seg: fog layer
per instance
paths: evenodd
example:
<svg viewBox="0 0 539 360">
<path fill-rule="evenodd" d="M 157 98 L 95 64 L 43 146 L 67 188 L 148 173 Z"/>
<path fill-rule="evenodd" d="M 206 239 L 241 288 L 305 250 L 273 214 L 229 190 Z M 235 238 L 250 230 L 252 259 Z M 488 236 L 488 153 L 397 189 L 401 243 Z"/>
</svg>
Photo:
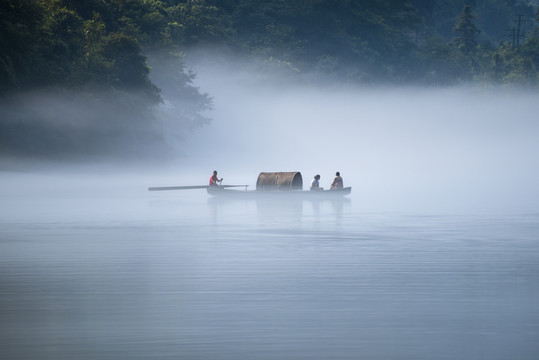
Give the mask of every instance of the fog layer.
<svg viewBox="0 0 539 360">
<path fill-rule="evenodd" d="M 167 149 L 174 149 L 172 156 L 181 161 L 168 166 L 152 160 L 150 171 L 147 163 L 131 164 L 129 181 L 133 182 L 133 172 L 145 173 L 139 182 L 141 190 L 153 186 L 205 184 L 214 169 L 229 184 L 249 184 L 253 189 L 260 171 L 301 171 L 305 190 L 315 174 L 321 174 L 321 186 L 328 187 L 336 171 L 341 171 L 346 186 L 352 186 L 352 200 L 366 210 L 387 211 L 395 210 L 444 211 L 539 211 L 539 158 L 539 123 L 535 114 L 537 93 L 531 91 L 469 87 L 447 88 L 421 88 L 403 87 L 371 88 L 304 85 L 282 77 L 269 78 L 251 70 L 241 70 L 236 62 L 234 70 L 191 60 L 189 65 L 197 75 L 193 85 L 213 98 L 214 108 L 202 114 L 212 121 L 178 138 L 176 124 L 168 120 L 164 110 L 153 128 L 119 117 L 112 123 L 86 125 L 101 114 L 102 109 L 81 111 L 78 103 L 61 104 L 61 108 L 80 115 L 84 121 L 67 123 L 55 118 L 38 129 L 41 143 L 52 137 L 55 143 L 85 143 L 90 159 L 98 148 L 105 157 L 114 152 L 141 159 L 147 154 L 169 154 Z M 41 144 L 16 135 L 17 127 L 12 127 L 11 142 L 31 153 Z M 35 113 L 11 111 L 5 113 L 32 129 Z M 128 130 L 115 145 L 120 151 L 101 145 L 105 136 L 115 136 L 121 129 Z M 162 77 L 160 87 L 174 88 L 174 80 Z M 102 169 L 87 170 L 106 184 Z M 59 104 L 39 95 L 38 100 L 53 106 Z M 63 146 L 58 145 L 49 152 L 61 151 Z M 85 160 L 78 156 L 77 170 Z M 68 162 L 62 171 L 75 167 Z M 166 102 L 161 107 L 170 110 Z"/>
<path fill-rule="evenodd" d="M 259 171 L 302 171 L 306 188 L 314 174 L 322 175 L 321 185 L 328 187 L 336 170 L 340 171 L 347 186 L 353 186 L 353 197 L 370 209 L 421 208 L 452 210 L 526 210 L 537 209 L 539 171 L 539 125 L 535 115 L 537 93 L 503 89 L 453 88 L 446 89 L 420 88 L 320 88 L 266 80 L 254 74 L 216 70 L 206 66 L 194 67 L 198 77 L 196 82 L 202 91 L 213 95 L 215 107 L 209 115 L 214 121 L 188 138 L 185 144 L 184 166 L 208 173 L 215 168 L 230 182 L 254 184 Z"/>
</svg>

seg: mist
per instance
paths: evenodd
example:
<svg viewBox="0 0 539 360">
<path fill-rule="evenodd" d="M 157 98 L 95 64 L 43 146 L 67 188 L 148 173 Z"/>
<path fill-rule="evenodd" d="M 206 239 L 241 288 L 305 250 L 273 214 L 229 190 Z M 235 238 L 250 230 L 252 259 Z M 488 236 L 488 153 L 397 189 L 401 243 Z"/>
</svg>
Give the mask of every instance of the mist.
<svg viewBox="0 0 539 360">
<path fill-rule="evenodd" d="M 353 186 L 352 197 L 364 211 L 472 212 L 482 211 L 525 212 L 539 210 L 539 191 L 536 185 L 539 179 L 539 124 L 535 116 L 537 91 L 509 88 L 487 88 L 476 86 L 439 88 L 350 86 L 308 81 L 278 71 L 270 76 L 252 63 L 229 60 L 223 64 L 207 61 L 211 55 L 187 57 L 187 65 L 196 75 L 192 86 L 213 101 L 213 109 L 200 114 L 201 122 L 181 123 L 172 112 L 186 104 L 174 98 L 174 78 L 167 79 L 167 64 L 161 63 L 154 80 L 161 89 L 164 100 L 156 109 L 154 122 L 133 121 L 128 113 L 117 113 L 114 119 L 107 119 L 114 106 L 93 108 L 94 102 L 41 93 L 34 93 L 2 107 L 5 118 L 17 125 L 7 129 L 12 131 L 10 142 L 27 151 L 28 158 L 11 158 L 4 152 L 2 163 L 6 169 L 22 166 L 35 156 L 27 170 L 48 173 L 58 171 L 64 173 L 90 172 L 106 183 L 112 179 L 140 177 L 139 186 L 205 184 L 212 171 L 217 169 L 227 184 L 249 184 L 253 190 L 259 171 L 301 171 L 305 190 L 315 173 L 321 175 L 321 185 L 327 188 L 336 171 L 340 171 L 347 186 Z M 33 129 L 34 138 L 16 137 L 21 126 Z M 75 151 L 61 151 L 75 144 L 81 145 Z M 40 151 L 49 141 L 50 151 Z M 50 115 L 38 112 L 49 108 Z M 39 116 L 47 121 L 35 123 Z"/>
<path fill-rule="evenodd" d="M 539 196 L 536 184 L 539 179 L 539 125 L 535 116 L 537 92 L 505 88 L 482 88 L 477 86 L 441 88 L 399 87 L 317 86 L 284 81 L 282 77 L 266 78 L 255 72 L 225 69 L 196 63 L 191 65 L 198 76 L 195 82 L 201 91 L 212 94 L 215 108 L 208 114 L 213 123 L 193 133 L 182 144 L 182 166 L 199 172 L 217 169 L 228 183 L 247 183 L 253 186 L 260 171 L 302 171 L 305 188 L 316 173 L 322 176 L 321 185 L 328 187 L 336 171 L 340 171 L 347 186 L 353 186 L 353 198 L 370 210 L 412 209 L 426 211 L 526 211 L 537 209 Z"/>
</svg>

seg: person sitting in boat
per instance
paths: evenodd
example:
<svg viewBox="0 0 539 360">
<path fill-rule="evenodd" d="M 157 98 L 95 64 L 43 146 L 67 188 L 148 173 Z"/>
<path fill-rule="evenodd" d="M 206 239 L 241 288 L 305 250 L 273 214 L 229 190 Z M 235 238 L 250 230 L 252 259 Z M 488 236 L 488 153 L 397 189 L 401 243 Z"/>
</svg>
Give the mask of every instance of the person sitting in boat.
<svg viewBox="0 0 539 360">
<path fill-rule="evenodd" d="M 213 175 L 210 177 L 209 184 L 210 187 L 219 186 L 218 182 L 222 182 L 223 178 L 219 179 L 218 178 L 217 173 L 218 175 L 217 171 L 213 171 Z"/>
<path fill-rule="evenodd" d="M 336 172 L 336 175 L 333 181 L 330 186 L 330 190 L 334 190 L 343 189 L 343 180 L 341 176 L 340 177 L 340 172 Z"/>
<path fill-rule="evenodd" d="M 315 175 L 310 185 L 310 190 L 313 191 L 318 191 L 323 190 L 323 188 L 319 186 L 320 175 L 316 174 L 318 175 Z"/>
</svg>

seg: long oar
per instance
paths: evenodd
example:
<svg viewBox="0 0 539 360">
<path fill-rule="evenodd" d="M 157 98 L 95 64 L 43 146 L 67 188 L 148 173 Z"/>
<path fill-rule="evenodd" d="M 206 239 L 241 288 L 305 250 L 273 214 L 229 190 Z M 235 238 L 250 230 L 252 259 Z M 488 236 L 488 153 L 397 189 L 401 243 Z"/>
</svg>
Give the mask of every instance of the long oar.
<svg viewBox="0 0 539 360">
<path fill-rule="evenodd" d="M 158 187 L 149 187 L 148 190 L 151 191 L 156 191 L 175 190 L 181 190 L 202 189 L 206 189 L 210 187 L 207 185 L 201 185 L 199 186 L 178 186 Z M 223 188 L 242 187 L 248 187 L 248 185 L 222 185 L 219 187 Z"/>
</svg>

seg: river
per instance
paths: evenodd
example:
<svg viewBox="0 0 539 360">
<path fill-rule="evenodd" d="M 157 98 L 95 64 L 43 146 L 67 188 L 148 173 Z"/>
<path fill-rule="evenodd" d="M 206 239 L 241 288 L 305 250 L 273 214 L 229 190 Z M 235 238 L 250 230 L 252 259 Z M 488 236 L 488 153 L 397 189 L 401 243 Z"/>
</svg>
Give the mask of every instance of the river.
<svg viewBox="0 0 539 360">
<path fill-rule="evenodd" d="M 98 192 L 89 180 L 78 187 L 66 187 L 49 178 L 18 174 L 3 178 L 0 207 L 0 358 L 5 359 L 446 359 L 536 360 L 539 348 L 539 216 L 531 212 L 487 213 L 372 211 L 365 208 L 357 192 L 342 201 L 304 201 L 280 202 L 247 200 L 219 201 L 202 192 L 149 192 L 136 180 L 123 187 L 100 183 Z"/>
</svg>

